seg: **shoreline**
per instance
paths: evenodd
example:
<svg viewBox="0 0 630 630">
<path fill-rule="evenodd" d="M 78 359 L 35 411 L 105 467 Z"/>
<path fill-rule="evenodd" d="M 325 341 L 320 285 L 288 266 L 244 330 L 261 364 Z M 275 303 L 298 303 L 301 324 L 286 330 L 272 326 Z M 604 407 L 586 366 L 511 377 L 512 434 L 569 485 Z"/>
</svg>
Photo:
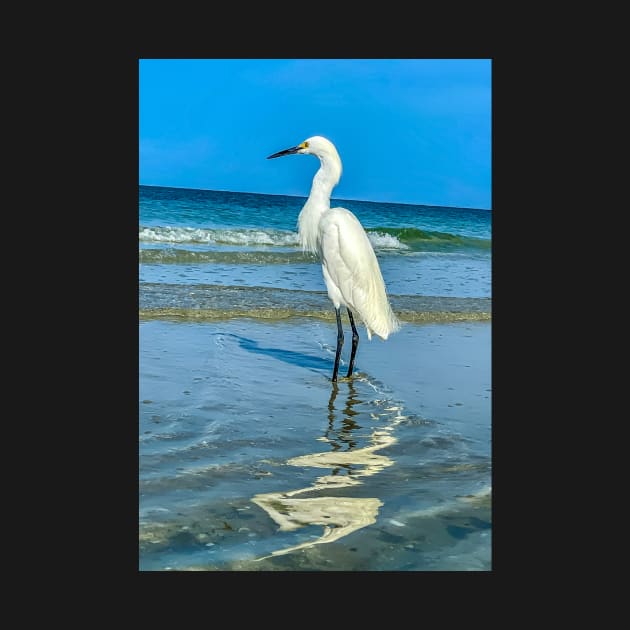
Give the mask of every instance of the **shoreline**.
<svg viewBox="0 0 630 630">
<path fill-rule="evenodd" d="M 300 312 L 295 309 L 269 308 L 245 309 L 233 309 L 227 310 L 217 309 L 156 308 L 158 309 L 139 309 L 139 321 L 150 321 L 161 320 L 173 322 L 189 321 L 196 322 L 223 321 L 235 319 L 247 319 L 271 321 L 278 321 L 306 319 L 312 319 L 324 321 L 335 321 L 335 315 L 334 310 Z M 472 322 L 489 322 L 493 318 L 490 312 L 459 312 L 427 311 L 421 312 L 396 310 L 396 314 L 400 321 L 407 323 L 445 323 Z"/>
</svg>

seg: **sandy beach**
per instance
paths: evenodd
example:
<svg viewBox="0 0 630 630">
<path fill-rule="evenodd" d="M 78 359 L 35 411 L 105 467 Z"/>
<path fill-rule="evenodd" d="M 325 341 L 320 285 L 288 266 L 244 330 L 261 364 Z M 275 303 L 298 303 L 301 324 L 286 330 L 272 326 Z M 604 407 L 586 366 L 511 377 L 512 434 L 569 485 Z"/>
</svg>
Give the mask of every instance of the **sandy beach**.
<svg viewBox="0 0 630 630">
<path fill-rule="evenodd" d="M 140 319 L 140 495 L 140 570 L 491 570 L 491 322 L 408 323 L 387 341 L 368 340 L 362 327 L 354 377 L 331 384 L 336 328 L 333 322 L 304 318 L 269 321 L 240 318 L 203 322 Z M 342 359 L 347 363 L 351 336 L 347 333 Z"/>
</svg>

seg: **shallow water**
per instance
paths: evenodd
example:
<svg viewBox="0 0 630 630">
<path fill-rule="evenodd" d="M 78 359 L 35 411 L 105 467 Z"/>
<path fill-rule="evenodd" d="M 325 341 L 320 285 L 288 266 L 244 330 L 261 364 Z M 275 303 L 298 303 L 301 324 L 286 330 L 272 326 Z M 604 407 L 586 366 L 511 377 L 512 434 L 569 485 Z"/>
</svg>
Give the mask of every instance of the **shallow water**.
<svg viewBox="0 0 630 630">
<path fill-rule="evenodd" d="M 463 257 L 457 254 L 418 254 L 406 256 L 403 264 L 393 256 L 380 261 L 383 276 L 390 278 L 387 291 L 392 295 L 435 295 L 459 297 L 491 296 L 490 263 L 488 258 Z M 142 283 L 174 283 L 191 285 L 208 283 L 227 286 L 251 286 L 270 287 L 306 291 L 320 290 L 323 286 L 321 266 L 313 261 L 288 264 L 260 264 L 242 263 L 236 266 L 232 263 L 213 262 L 210 272 L 207 263 L 165 264 L 141 264 L 139 277 Z"/>
<path fill-rule="evenodd" d="M 149 321 L 140 322 L 140 570 L 490 570 L 491 562 L 490 323 L 478 322 L 442 324 L 407 324 L 386 342 L 368 341 L 362 330 L 354 378 L 331 384 L 336 328 L 333 322 L 298 319 L 280 322 L 235 319 L 201 323 Z"/>
</svg>

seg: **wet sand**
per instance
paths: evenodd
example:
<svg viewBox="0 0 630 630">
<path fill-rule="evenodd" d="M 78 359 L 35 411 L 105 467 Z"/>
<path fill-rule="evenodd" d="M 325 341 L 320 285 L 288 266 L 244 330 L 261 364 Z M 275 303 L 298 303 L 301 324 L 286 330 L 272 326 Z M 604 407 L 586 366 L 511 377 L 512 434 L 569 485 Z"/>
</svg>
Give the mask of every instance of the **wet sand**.
<svg viewBox="0 0 630 630">
<path fill-rule="evenodd" d="M 242 319 L 202 322 L 140 321 L 140 570 L 489 570 L 491 566 L 491 322 L 408 323 L 387 341 L 368 340 L 362 328 L 354 378 L 331 384 L 336 328 L 334 323 L 306 318 L 277 321 Z M 351 340 L 348 329 L 342 358 L 348 361 Z"/>
</svg>

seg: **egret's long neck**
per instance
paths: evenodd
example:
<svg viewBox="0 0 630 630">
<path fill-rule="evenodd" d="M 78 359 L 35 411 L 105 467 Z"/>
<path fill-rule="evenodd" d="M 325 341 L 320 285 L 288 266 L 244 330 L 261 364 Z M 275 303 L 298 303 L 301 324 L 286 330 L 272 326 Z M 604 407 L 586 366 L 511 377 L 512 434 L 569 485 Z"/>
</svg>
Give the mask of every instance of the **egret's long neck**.
<svg viewBox="0 0 630 630">
<path fill-rule="evenodd" d="M 330 199 L 332 190 L 340 178 L 342 169 L 340 159 L 336 156 L 320 158 L 322 164 L 314 177 L 310 194 L 303 208 L 298 217 L 298 229 L 302 250 L 318 254 L 318 225 L 322 215 L 330 208 Z"/>
</svg>

